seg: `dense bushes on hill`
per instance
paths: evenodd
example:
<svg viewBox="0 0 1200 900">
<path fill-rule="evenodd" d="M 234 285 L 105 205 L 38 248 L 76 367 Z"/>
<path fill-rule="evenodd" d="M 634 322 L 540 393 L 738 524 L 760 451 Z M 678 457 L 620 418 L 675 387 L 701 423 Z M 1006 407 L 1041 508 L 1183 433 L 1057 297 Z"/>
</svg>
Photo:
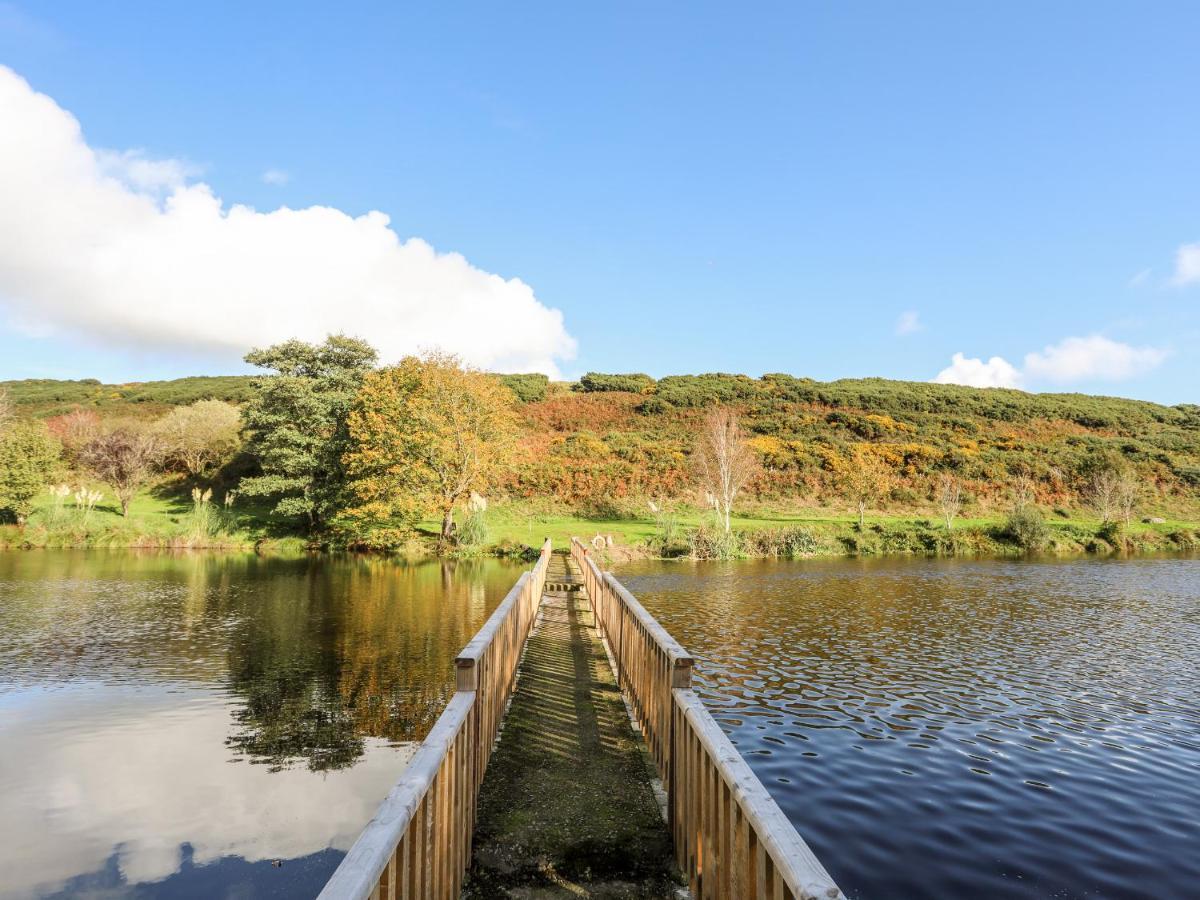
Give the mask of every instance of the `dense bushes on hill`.
<svg viewBox="0 0 1200 900">
<path fill-rule="evenodd" d="M 523 403 L 535 402 L 545 399 L 549 382 L 548 378 L 544 374 L 531 373 L 527 374 L 513 374 L 501 376 L 501 382 L 512 391 L 519 401 Z"/>
<path fill-rule="evenodd" d="M 68 380 L 34 379 L 0 382 L 0 389 L 6 390 L 11 400 L 26 414 L 47 417 L 64 414 L 81 407 L 121 415 L 135 415 L 156 414 L 174 406 L 186 405 L 202 399 L 214 399 L 234 403 L 242 403 L 249 399 L 253 391 L 251 376 L 197 376 L 165 381 L 156 381 L 115 385 L 102 384 L 96 379 Z"/>
<path fill-rule="evenodd" d="M 642 373 L 620 374 L 607 374 L 588 372 L 572 387 L 578 391 L 588 393 L 615 392 L 647 393 L 655 388 L 655 380 L 648 375 Z"/>
<path fill-rule="evenodd" d="M 887 509 L 929 509 L 939 473 L 952 472 L 962 483 L 968 503 L 965 515 L 1007 510 L 1009 488 L 1018 477 L 1031 481 L 1035 499 L 1045 506 L 1076 507 L 1082 502 L 1090 472 L 1099 464 L 1132 466 L 1144 488 L 1143 509 L 1194 515 L 1200 493 L 1200 406 L 1187 404 L 1171 407 L 1141 401 L 1073 394 L 1030 394 L 1018 391 L 867 379 L 820 382 L 779 373 L 757 378 L 719 373 L 665 377 L 656 382 L 647 375 L 590 373 L 569 388 L 539 375 L 500 376 L 519 401 L 522 435 L 519 457 L 509 471 L 504 487 L 512 497 L 548 499 L 577 510 L 606 509 L 644 497 L 689 497 L 694 480 L 690 455 L 703 409 L 720 403 L 737 409 L 763 467 L 748 496 L 765 503 L 846 505 L 838 485 L 838 473 L 864 450 L 885 462 L 894 476 Z M 92 380 L 3 382 L 19 414 L 52 417 L 80 407 L 106 418 L 157 415 L 169 407 L 211 398 L 241 403 L 251 395 L 251 377 L 227 376 L 107 386 Z"/>
</svg>

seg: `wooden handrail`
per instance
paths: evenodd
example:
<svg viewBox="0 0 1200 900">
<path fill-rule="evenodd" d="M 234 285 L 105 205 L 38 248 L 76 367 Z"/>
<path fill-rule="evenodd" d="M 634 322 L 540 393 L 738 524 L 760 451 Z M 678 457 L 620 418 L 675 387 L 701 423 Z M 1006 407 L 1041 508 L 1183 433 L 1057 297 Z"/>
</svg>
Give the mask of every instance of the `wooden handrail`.
<svg viewBox="0 0 1200 900">
<path fill-rule="evenodd" d="M 389 794 L 325 886 L 317 900 L 392 900 L 399 897 L 457 900 L 470 859 L 478 795 L 504 711 L 512 691 L 523 646 L 535 620 L 552 549 L 548 538 L 532 571 L 523 573 L 506 597 L 455 660 L 456 692 Z"/>
<path fill-rule="evenodd" d="M 729 900 L 834 900 L 843 894 L 691 688 L 692 657 L 611 573 L 603 573 L 581 541 L 572 537 L 571 558 L 581 570 L 594 614 L 616 663 L 619 682 L 630 700 L 668 796 L 668 817 L 678 863 L 695 898 Z"/>
</svg>

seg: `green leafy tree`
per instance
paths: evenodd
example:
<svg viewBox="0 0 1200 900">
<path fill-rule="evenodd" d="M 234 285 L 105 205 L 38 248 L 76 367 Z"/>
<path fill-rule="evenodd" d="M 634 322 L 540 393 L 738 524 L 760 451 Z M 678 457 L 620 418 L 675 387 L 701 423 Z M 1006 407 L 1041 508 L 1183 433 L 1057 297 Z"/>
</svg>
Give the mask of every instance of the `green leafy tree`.
<svg viewBox="0 0 1200 900">
<path fill-rule="evenodd" d="M 277 373 L 257 381 L 255 394 L 241 412 L 247 435 L 246 449 L 257 458 L 263 474 L 243 479 L 239 488 L 244 495 L 276 497 L 275 512 L 304 519 L 310 529 L 319 528 L 343 506 L 346 480 L 342 459 L 349 447 L 346 419 L 351 404 L 357 394 L 365 374 L 374 367 L 378 353 L 363 340 L 335 334 L 319 345 L 293 340 L 248 353 L 245 361 Z"/>
<path fill-rule="evenodd" d="M 419 509 L 436 511 L 441 516 L 443 541 L 452 538 L 454 506 L 475 491 L 485 493 L 495 484 L 516 438 L 516 423 L 512 393 L 492 376 L 466 367 L 454 356 L 435 353 L 403 359 L 397 366 L 369 374 L 348 421 L 354 448 L 346 456 L 360 508 L 382 517 L 410 511 L 414 503 Z"/>
<path fill-rule="evenodd" d="M 58 462 L 61 448 L 42 421 L 19 420 L 6 425 L 0 433 L 0 509 L 14 517 L 19 525 L 23 525 L 33 509 L 34 500 L 49 481 Z"/>
</svg>

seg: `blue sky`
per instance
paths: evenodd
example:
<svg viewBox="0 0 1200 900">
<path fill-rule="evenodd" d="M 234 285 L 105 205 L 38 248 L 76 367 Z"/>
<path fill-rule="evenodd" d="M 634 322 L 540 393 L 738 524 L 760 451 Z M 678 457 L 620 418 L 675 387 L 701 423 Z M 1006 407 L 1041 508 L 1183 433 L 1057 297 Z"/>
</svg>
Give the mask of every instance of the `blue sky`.
<svg viewBox="0 0 1200 900">
<path fill-rule="evenodd" d="M 163 203 L 180 184 L 208 184 L 223 217 L 235 203 L 263 211 L 331 207 L 353 217 L 381 210 L 400 240 L 415 237 L 466 262 L 350 246 L 380 241 L 378 230 L 306 218 L 293 247 L 301 273 L 247 271 L 294 233 L 277 217 L 251 225 L 245 245 L 213 236 L 200 263 L 145 231 L 181 233 L 166 215 L 130 221 L 140 249 L 104 271 L 61 280 L 54 263 L 107 239 L 103 220 L 72 244 L 54 231 L 20 258 L 0 259 L 0 377 L 95 377 L 119 380 L 237 371 L 237 343 L 292 330 L 307 336 L 361 308 L 362 335 L 400 353 L 409 341 L 446 343 L 480 365 L 610 371 L 791 373 L 816 377 L 948 378 L 1045 390 L 1083 390 L 1172 402 L 1198 402 L 1196 357 L 1200 348 L 1199 6 L 1193 3 L 1041 3 L 531 4 L 231 4 L 41 2 L 0 4 L 0 63 L 81 123 L 87 149 L 125 155 L 116 178 Z M 23 224 L 106 210 L 60 187 L 27 142 L 47 129 L 22 113 L 0 123 L 0 144 L 33 171 L 0 183 L 10 231 L 31 244 L 39 232 Z M 175 173 L 148 187 L 128 160 L 172 161 Z M 377 279 L 341 291 L 320 266 L 375 272 Z M 231 245 L 245 249 L 235 264 L 220 255 Z M 17 86 L 12 109 L 33 109 Z M 161 253 L 163 271 L 139 272 Z M 115 308 L 119 326 L 95 325 Z M 238 299 L 207 303 L 204 290 Z"/>
</svg>

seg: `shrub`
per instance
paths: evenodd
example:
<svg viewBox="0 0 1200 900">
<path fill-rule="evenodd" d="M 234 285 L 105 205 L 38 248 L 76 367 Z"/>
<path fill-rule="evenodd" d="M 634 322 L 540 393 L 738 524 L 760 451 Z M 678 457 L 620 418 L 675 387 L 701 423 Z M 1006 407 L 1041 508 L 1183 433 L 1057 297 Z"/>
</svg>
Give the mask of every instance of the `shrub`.
<svg viewBox="0 0 1200 900">
<path fill-rule="evenodd" d="M 1119 521 L 1111 520 L 1103 523 L 1097 530 L 1096 537 L 1112 547 L 1117 548 L 1126 547 L 1128 540 L 1123 524 Z"/>
<path fill-rule="evenodd" d="M 59 458 L 60 445 L 42 421 L 20 420 L 5 428 L 0 438 L 0 510 L 9 513 L 19 524 L 23 524 L 32 511 L 35 498 L 50 479 Z"/>
<path fill-rule="evenodd" d="M 749 555 L 786 558 L 800 558 L 814 555 L 825 550 L 825 544 L 812 529 L 802 526 L 794 526 L 778 529 L 770 529 L 745 533 L 742 537 L 743 548 Z"/>
<path fill-rule="evenodd" d="M 726 532 L 722 526 L 701 525 L 688 535 L 690 554 L 694 559 L 707 560 L 728 560 L 740 558 L 744 555 L 741 536 L 736 532 Z"/>
<path fill-rule="evenodd" d="M 655 387 L 655 380 L 648 375 L 641 373 L 619 374 L 608 374 L 589 372 L 582 377 L 575 389 L 581 392 L 589 393 L 594 392 L 614 392 L 647 393 Z"/>
<path fill-rule="evenodd" d="M 545 399 L 549 381 L 546 375 L 538 373 L 529 373 L 527 374 L 513 374 L 501 376 L 501 382 L 510 389 L 521 403 L 539 402 Z"/>
<path fill-rule="evenodd" d="M 456 533 L 456 540 L 459 548 L 470 550 L 480 550 L 488 542 L 489 532 L 483 510 L 471 510 L 464 518 Z"/>
<path fill-rule="evenodd" d="M 1025 550 L 1038 550 L 1044 548 L 1049 541 L 1050 533 L 1040 509 L 1032 505 L 1025 505 L 1012 511 L 1007 518 L 1003 528 L 1004 536 Z"/>
</svg>

